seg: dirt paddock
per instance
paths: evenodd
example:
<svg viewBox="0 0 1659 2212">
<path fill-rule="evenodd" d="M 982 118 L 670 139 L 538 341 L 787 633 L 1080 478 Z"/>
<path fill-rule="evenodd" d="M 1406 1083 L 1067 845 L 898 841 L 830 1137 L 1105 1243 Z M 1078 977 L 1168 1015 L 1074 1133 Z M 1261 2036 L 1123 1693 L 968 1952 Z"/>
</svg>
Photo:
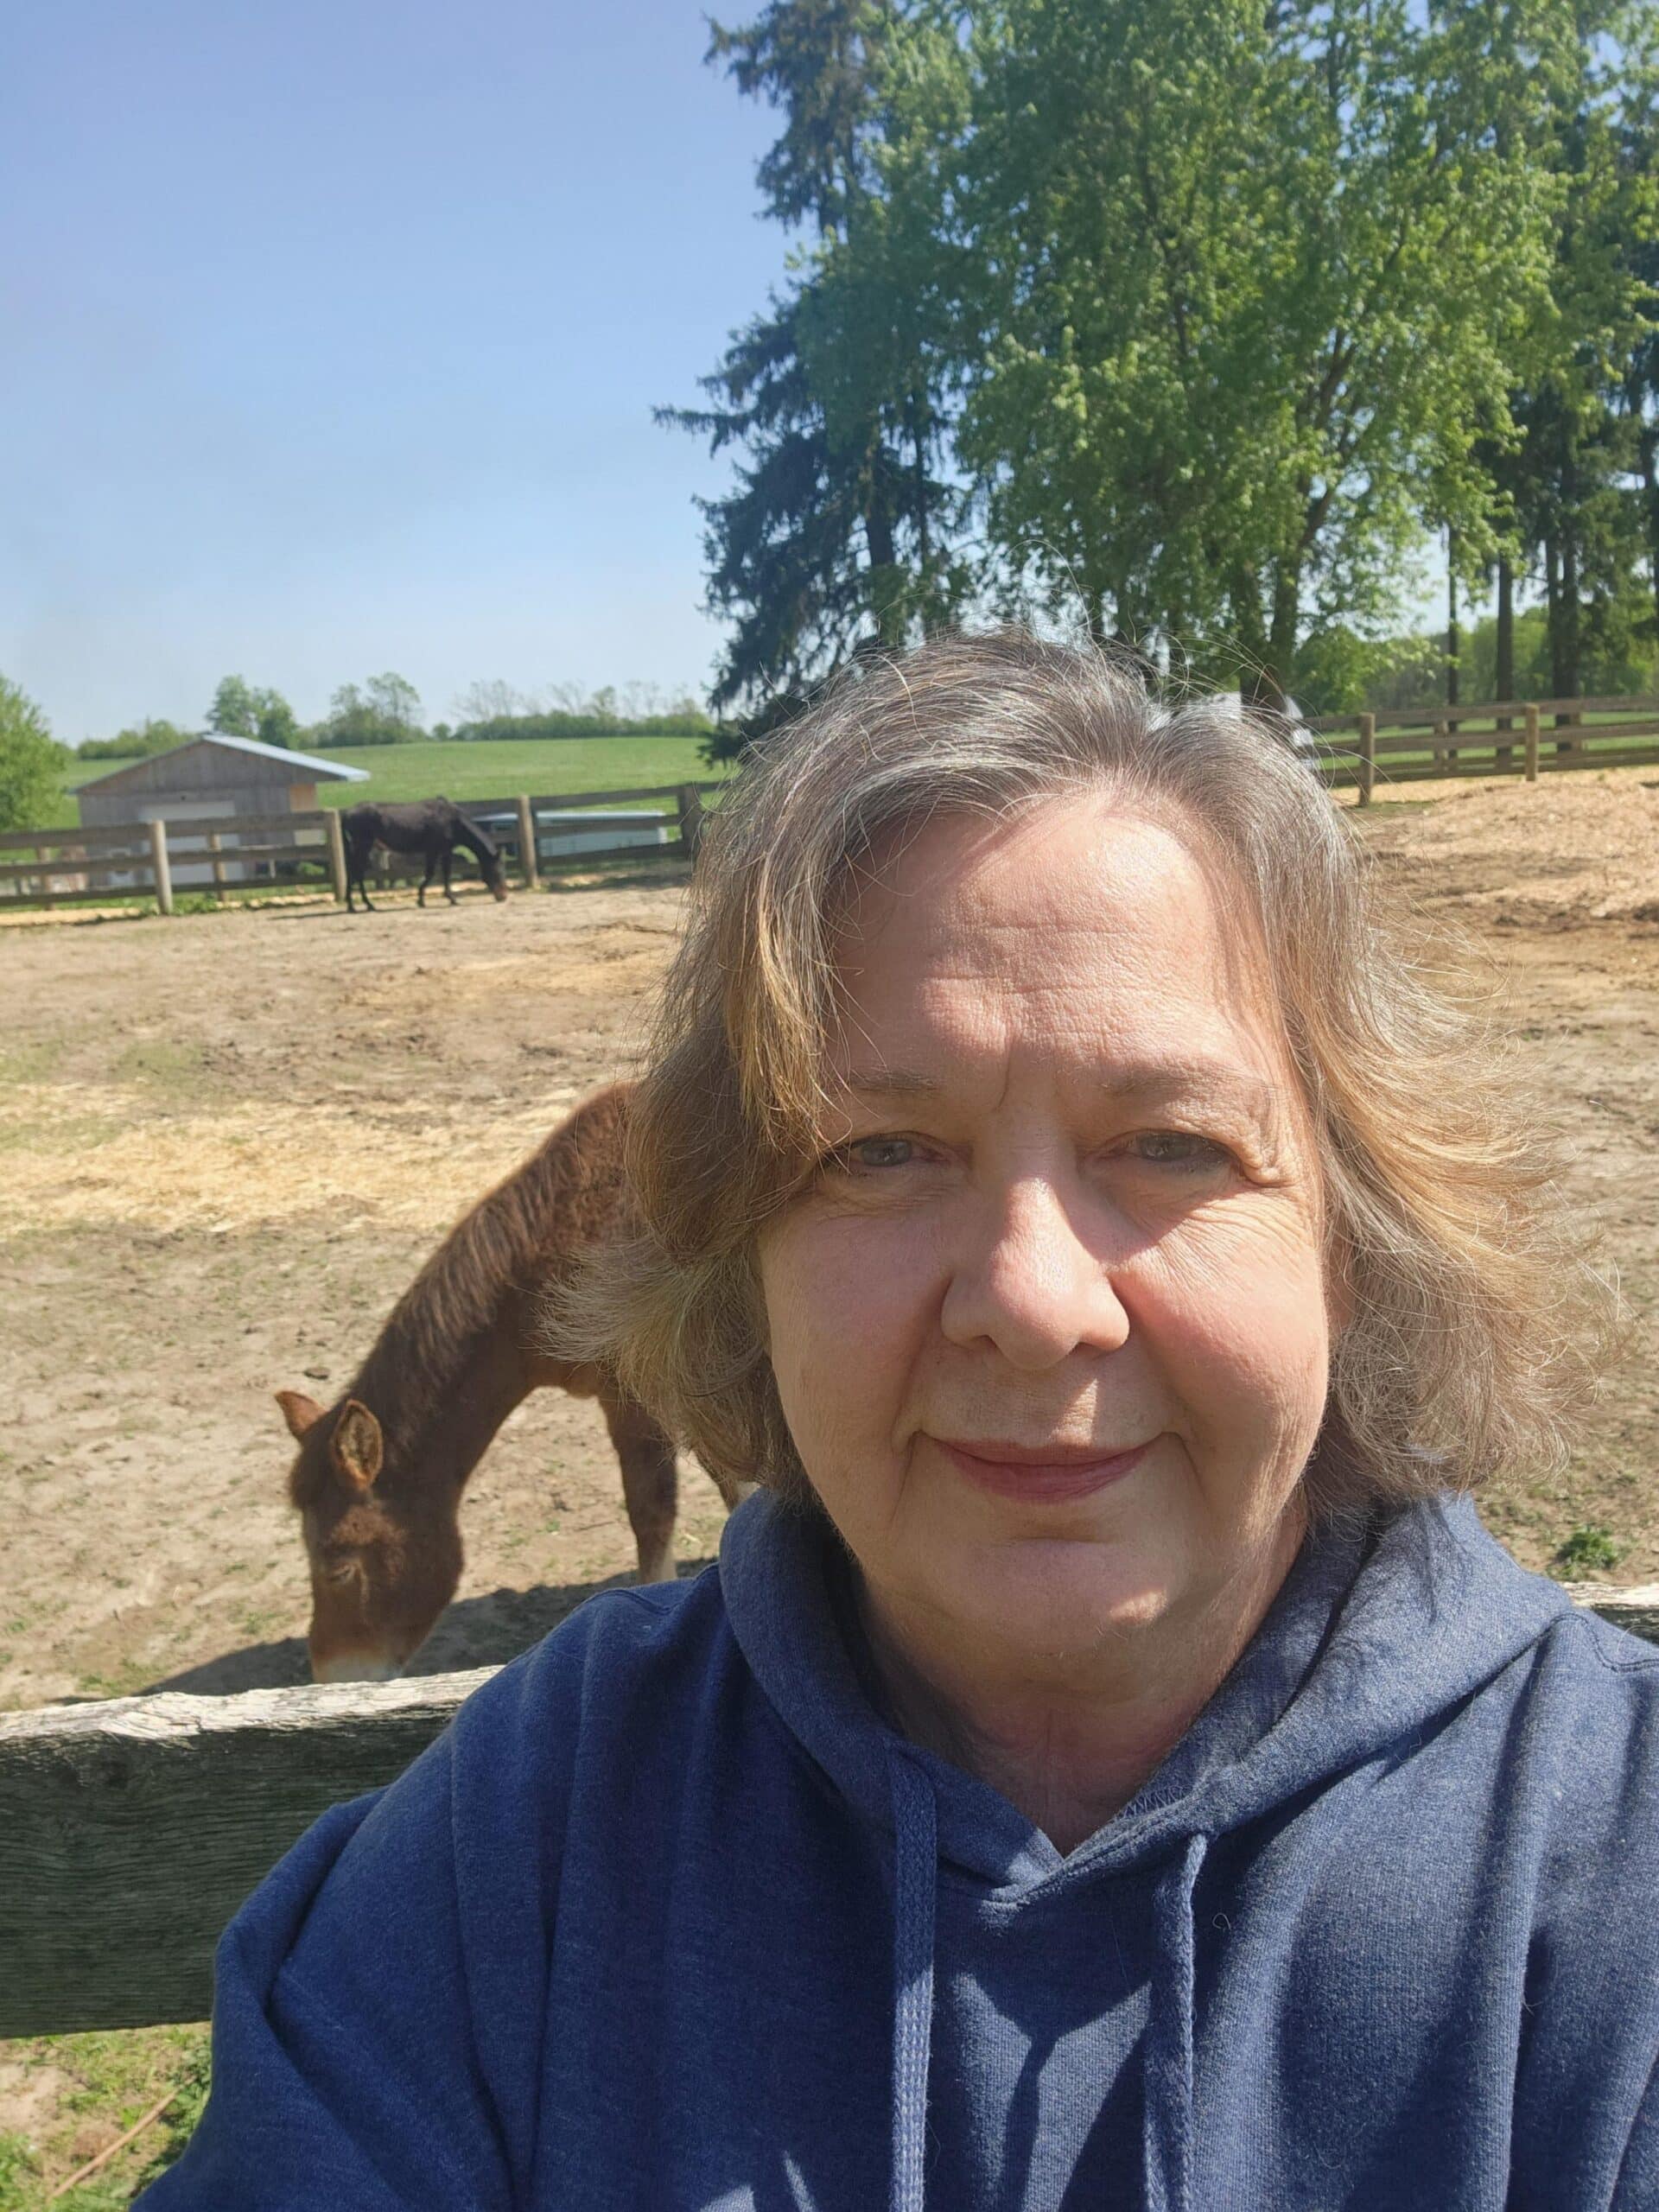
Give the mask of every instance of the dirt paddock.
<svg viewBox="0 0 1659 2212">
<path fill-rule="evenodd" d="M 395 1298 L 446 1226 L 585 1092 L 631 1066 L 646 995 L 673 947 L 682 893 L 667 882 L 416 909 L 407 897 L 366 918 L 319 906 L 6 931 L 0 1055 L 0 1708 L 168 1686 L 225 1691 L 301 1679 L 308 1587 L 283 1488 L 289 1447 L 270 1393 L 286 1384 L 327 1399 L 345 1383 Z M 1589 1443 L 1567 1479 L 1495 1496 L 1487 1517 L 1529 1565 L 1542 1565 L 1575 1526 L 1605 1525 L 1623 1548 L 1615 1580 L 1659 1576 L 1659 778 L 1635 771 L 1412 788 L 1362 823 L 1377 864 L 1470 932 L 1468 960 L 1490 972 L 1522 1037 L 1520 1070 L 1572 1147 L 1571 1184 L 1618 1270 L 1637 1325 L 1630 1357 L 1611 1380 Z M 546 1393 L 514 1415 L 473 1481 L 462 1516 L 468 1559 L 461 1596 L 415 1663 L 433 1671 L 506 1658 L 632 1561 L 618 1478 L 596 1408 Z M 679 1552 L 687 1566 L 713 1554 L 722 1511 L 706 1478 L 683 1467 Z"/>
</svg>

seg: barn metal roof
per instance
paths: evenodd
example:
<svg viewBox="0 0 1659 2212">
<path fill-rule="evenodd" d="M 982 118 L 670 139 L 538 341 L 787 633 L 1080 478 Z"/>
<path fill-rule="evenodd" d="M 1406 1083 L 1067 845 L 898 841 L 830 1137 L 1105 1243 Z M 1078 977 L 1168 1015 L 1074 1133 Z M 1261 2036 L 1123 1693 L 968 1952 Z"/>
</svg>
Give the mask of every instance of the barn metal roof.
<svg viewBox="0 0 1659 2212">
<path fill-rule="evenodd" d="M 166 752 L 123 762 L 109 772 L 76 785 L 78 791 L 89 791 L 127 775 L 138 766 L 151 765 L 200 744 L 208 744 L 312 772 L 318 777 L 350 781 L 369 780 L 370 772 L 358 767 L 340 766 L 301 752 L 270 746 L 263 742 L 215 732 L 205 732 Z"/>
</svg>

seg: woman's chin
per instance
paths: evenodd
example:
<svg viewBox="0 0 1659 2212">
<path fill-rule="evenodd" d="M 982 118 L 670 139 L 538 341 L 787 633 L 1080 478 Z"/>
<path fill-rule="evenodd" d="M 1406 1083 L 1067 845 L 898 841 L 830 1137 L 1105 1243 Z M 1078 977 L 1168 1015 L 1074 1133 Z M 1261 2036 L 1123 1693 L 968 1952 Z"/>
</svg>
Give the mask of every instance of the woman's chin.
<svg viewBox="0 0 1659 2212">
<path fill-rule="evenodd" d="M 1094 1649 L 1157 1623 L 1179 1599 L 1183 1580 L 1172 1547 L 1129 1541 L 1026 1540 L 978 1548 L 964 1556 L 949 1579 L 953 1586 L 938 1593 L 941 1608 L 977 1624 L 978 1631 L 1007 1649 L 1059 1657 Z"/>
</svg>

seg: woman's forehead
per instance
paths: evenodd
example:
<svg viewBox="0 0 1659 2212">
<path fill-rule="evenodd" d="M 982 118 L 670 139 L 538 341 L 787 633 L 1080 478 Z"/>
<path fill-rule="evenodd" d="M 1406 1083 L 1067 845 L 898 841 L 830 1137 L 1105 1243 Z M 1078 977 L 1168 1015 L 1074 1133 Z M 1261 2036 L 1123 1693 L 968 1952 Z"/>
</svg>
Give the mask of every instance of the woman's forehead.
<svg viewBox="0 0 1659 2212">
<path fill-rule="evenodd" d="M 843 1039 L 872 1026 L 928 1032 L 980 1022 L 990 1031 L 1052 1030 L 1059 1046 L 1072 1034 L 1095 1056 L 1103 1038 L 1117 1036 L 1131 1062 L 1167 1048 L 1178 1058 L 1260 1057 L 1255 1046 L 1279 1029 L 1259 927 L 1228 873 L 1173 829 L 1090 796 L 998 823 L 965 816 L 936 818 L 881 858 L 845 912 L 835 943 Z"/>
</svg>

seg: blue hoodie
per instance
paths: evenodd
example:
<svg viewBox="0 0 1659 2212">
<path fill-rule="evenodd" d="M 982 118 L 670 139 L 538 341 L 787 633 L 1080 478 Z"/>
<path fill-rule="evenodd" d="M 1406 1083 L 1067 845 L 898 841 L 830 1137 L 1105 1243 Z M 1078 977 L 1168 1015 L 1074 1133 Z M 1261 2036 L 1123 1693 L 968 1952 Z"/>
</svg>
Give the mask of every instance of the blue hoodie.
<svg viewBox="0 0 1659 2212">
<path fill-rule="evenodd" d="M 757 1497 L 732 1518 L 716 1571 L 689 1584 L 599 1597 L 486 1687 L 394 1787 L 330 1812 L 279 1866 L 228 1929 L 219 1951 L 213 2099 L 186 2156 L 140 2200 L 148 2212 L 1586 2212 L 1659 2208 L 1659 1656 L 1516 1568 L 1462 1503 L 1440 1501 L 1310 1539 L 1254 1642 L 1184 1739 L 1129 1806 L 1067 1858 L 994 1790 L 894 1733 L 874 1702 L 835 1543 L 814 1519 Z"/>
</svg>

